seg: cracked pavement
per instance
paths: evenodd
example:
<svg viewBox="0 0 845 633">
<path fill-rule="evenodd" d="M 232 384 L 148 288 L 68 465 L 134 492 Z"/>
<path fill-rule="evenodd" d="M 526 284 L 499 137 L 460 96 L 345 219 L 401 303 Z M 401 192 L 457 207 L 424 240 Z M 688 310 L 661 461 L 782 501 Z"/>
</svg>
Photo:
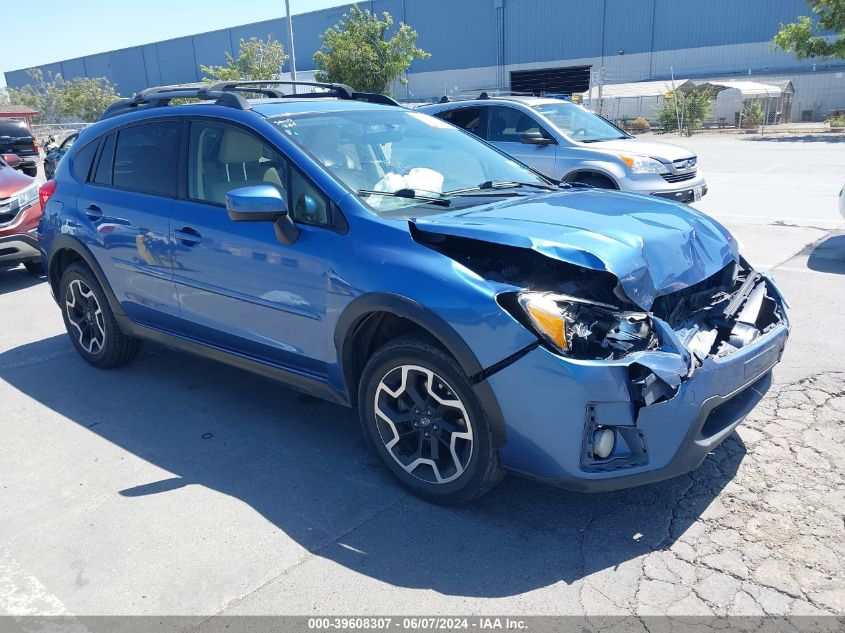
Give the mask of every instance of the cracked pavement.
<svg viewBox="0 0 845 633">
<path fill-rule="evenodd" d="M 371 614 L 630 615 L 633 629 L 663 630 L 651 615 L 845 615 L 845 371 L 845 338 L 839 334 L 845 297 L 845 247 L 835 199 L 845 167 L 841 144 L 694 137 L 681 142 L 696 149 L 714 187 L 699 207 L 716 215 L 741 238 L 753 264 L 771 270 L 792 304 L 793 333 L 771 391 L 734 434 L 693 473 L 666 482 L 607 494 L 582 495 L 510 477 L 481 502 L 467 508 L 439 508 L 404 494 L 365 449 L 356 420 L 350 411 L 276 387 L 252 375 L 149 345 L 132 366 L 104 373 L 88 366 L 73 352 L 47 287 L 18 270 L 0 272 L 0 403 L 0 614 Z"/>
</svg>

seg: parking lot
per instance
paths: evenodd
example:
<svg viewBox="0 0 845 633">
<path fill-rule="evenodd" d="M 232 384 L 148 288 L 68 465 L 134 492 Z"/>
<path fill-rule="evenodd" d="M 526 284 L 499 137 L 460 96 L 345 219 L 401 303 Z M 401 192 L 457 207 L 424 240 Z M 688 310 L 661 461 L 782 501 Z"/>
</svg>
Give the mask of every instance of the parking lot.
<svg viewBox="0 0 845 633">
<path fill-rule="evenodd" d="M 72 348 L 46 284 L 20 268 L 0 273 L 0 411 L 0 614 L 31 614 L 579 614 L 788 615 L 845 614 L 845 360 L 842 314 L 845 298 L 845 222 L 838 214 L 836 196 L 845 179 L 845 136 L 697 136 L 679 142 L 697 152 L 711 191 L 696 207 L 720 220 L 738 237 L 751 264 L 772 272 L 792 305 L 793 332 L 773 389 L 740 428 L 691 475 L 639 488 L 595 495 L 573 493 L 510 477 L 478 504 L 462 508 L 435 507 L 406 494 L 367 451 L 353 412 L 282 388 L 250 374 L 147 344 L 134 364 L 108 372 L 90 368 Z"/>
</svg>

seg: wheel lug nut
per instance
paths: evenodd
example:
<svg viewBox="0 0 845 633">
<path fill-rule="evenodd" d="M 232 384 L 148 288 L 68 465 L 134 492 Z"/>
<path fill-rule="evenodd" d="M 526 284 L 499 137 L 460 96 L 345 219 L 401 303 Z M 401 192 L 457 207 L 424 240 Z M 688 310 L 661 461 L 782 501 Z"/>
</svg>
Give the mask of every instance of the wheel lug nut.
<svg viewBox="0 0 845 633">
<path fill-rule="evenodd" d="M 414 410 L 416 414 L 420 414 L 421 412 L 419 408 L 415 408 L 415 410 Z"/>
<path fill-rule="evenodd" d="M 435 431 L 439 429 L 439 426 L 436 424 L 433 425 L 433 430 L 435 430 Z"/>
<path fill-rule="evenodd" d="M 419 427 L 419 422 L 415 421 L 413 424 L 414 429 Z"/>
<path fill-rule="evenodd" d="M 429 432 L 425 432 L 425 436 L 426 438 L 430 438 L 430 434 Z"/>
</svg>

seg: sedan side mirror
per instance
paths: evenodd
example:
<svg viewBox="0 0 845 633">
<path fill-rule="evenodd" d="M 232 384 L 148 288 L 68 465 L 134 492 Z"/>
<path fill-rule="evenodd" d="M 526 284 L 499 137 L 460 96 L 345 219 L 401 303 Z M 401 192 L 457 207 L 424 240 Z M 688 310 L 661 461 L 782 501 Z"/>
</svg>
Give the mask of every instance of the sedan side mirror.
<svg viewBox="0 0 845 633">
<path fill-rule="evenodd" d="M 521 141 L 523 144 L 540 145 L 548 145 L 557 143 L 554 139 L 548 138 L 540 132 L 527 132 L 522 135 Z"/>
<path fill-rule="evenodd" d="M 5 153 L 1 155 L 3 159 L 11 168 L 16 168 L 20 165 L 21 159 L 17 154 L 11 153 Z"/>
<path fill-rule="evenodd" d="M 271 185 L 257 185 L 230 190 L 226 195 L 226 209 L 231 220 L 235 222 L 273 222 L 277 239 L 283 244 L 291 244 L 296 241 L 299 232 L 289 215 L 287 205 L 282 193 L 275 187 Z"/>
</svg>

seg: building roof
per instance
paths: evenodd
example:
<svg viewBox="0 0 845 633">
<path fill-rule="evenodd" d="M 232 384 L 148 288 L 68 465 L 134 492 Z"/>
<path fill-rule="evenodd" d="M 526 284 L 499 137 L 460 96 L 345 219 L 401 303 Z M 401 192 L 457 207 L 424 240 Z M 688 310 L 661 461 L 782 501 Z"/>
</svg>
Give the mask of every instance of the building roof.
<svg viewBox="0 0 845 633">
<path fill-rule="evenodd" d="M 602 99 L 649 97 L 661 97 L 675 90 L 689 92 L 696 88 L 695 84 L 690 79 L 676 79 L 674 80 L 662 80 L 615 84 L 605 84 L 602 88 Z M 593 86 L 590 90 L 582 93 L 583 98 L 598 99 L 598 86 Z"/>
<path fill-rule="evenodd" d="M 24 105 L 11 104 L 13 105 L 0 105 L 0 117 L 18 116 L 25 115 L 36 115 L 40 112 Z"/>
<path fill-rule="evenodd" d="M 764 97 L 779 97 L 783 91 L 780 86 L 750 81 L 712 81 L 698 85 L 702 88 L 710 88 L 715 93 L 730 89 L 738 90 L 743 98 Z"/>
</svg>

